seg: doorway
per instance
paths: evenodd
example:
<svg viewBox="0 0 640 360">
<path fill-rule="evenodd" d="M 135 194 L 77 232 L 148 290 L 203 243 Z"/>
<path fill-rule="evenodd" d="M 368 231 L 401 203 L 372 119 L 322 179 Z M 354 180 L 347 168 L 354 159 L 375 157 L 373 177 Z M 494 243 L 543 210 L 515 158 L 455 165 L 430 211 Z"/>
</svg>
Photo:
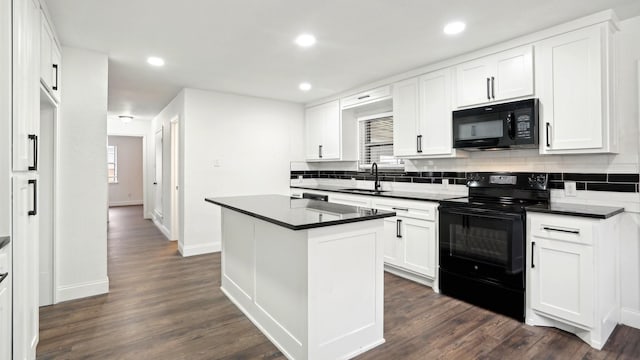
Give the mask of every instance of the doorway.
<svg viewBox="0 0 640 360">
<path fill-rule="evenodd" d="M 56 205 L 56 189 L 57 135 L 57 115 L 58 107 L 45 90 L 41 89 L 40 100 L 40 122 L 38 183 L 39 187 L 38 205 L 39 227 L 39 306 L 45 306 L 55 304 L 55 295 L 56 283 L 55 279 L 56 229 L 55 225 Z"/>
<path fill-rule="evenodd" d="M 170 126 L 171 155 L 170 159 L 171 165 L 171 223 L 171 240 L 175 241 L 179 240 L 180 229 L 179 194 L 179 118 L 175 117 L 170 121 L 171 127 Z"/>
</svg>

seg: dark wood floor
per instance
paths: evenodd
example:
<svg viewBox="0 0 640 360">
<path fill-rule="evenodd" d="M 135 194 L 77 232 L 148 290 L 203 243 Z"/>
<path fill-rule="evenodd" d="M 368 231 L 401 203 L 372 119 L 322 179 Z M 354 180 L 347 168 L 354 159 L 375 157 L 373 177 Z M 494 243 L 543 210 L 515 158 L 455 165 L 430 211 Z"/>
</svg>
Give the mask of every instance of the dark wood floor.
<svg viewBox="0 0 640 360">
<path fill-rule="evenodd" d="M 141 207 L 124 207 L 110 209 L 109 240 L 109 264 L 110 294 L 63 303 L 41 309 L 40 316 L 41 329 L 38 359 L 283 359 L 282 355 L 220 291 L 220 255 L 214 254 L 183 258 L 179 255 L 175 243 L 166 241 L 150 221 L 143 220 Z M 574 335 L 550 328 L 532 327 L 435 293 L 431 289 L 385 273 L 385 344 L 361 355 L 360 359 L 640 359 L 640 330 L 619 325 L 602 352 L 593 350 Z"/>
</svg>

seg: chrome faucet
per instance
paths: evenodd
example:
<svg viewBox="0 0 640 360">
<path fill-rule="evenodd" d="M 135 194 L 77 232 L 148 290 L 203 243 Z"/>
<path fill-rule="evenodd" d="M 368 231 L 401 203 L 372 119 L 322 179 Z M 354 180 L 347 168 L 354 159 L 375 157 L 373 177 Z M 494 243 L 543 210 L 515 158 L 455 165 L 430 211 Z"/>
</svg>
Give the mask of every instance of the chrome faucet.
<svg viewBox="0 0 640 360">
<path fill-rule="evenodd" d="M 378 172 L 378 167 L 377 163 L 373 162 L 371 168 L 371 174 L 374 175 L 374 190 L 377 192 L 381 191 L 380 190 L 380 184 Z"/>
</svg>

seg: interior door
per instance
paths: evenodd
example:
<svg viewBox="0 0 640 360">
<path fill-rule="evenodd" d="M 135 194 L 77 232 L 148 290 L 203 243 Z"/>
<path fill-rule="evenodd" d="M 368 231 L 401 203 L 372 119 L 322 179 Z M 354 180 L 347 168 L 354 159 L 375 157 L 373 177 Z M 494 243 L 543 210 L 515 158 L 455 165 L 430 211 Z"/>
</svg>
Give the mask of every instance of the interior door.
<svg viewBox="0 0 640 360">
<path fill-rule="evenodd" d="M 163 150 L 163 127 L 155 133 L 155 175 L 153 183 L 155 187 L 155 199 L 154 203 L 155 205 L 154 210 L 156 217 L 162 218 L 163 214 L 162 179 L 162 172 Z"/>
</svg>

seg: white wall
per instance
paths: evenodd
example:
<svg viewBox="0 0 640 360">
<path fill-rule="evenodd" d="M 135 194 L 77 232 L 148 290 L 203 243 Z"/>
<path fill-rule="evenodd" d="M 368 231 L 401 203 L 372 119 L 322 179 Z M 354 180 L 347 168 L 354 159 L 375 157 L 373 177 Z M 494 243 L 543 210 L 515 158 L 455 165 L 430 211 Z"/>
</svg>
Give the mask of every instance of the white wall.
<svg viewBox="0 0 640 360">
<path fill-rule="evenodd" d="M 107 261 L 107 175 L 106 166 L 108 55 L 91 51 L 67 47 L 63 47 L 64 69 L 61 80 L 62 85 L 59 130 L 59 158 L 58 171 L 59 177 L 57 257 L 57 301 L 61 301 L 104 293 L 108 292 Z"/>
<path fill-rule="evenodd" d="M 109 206 L 116 206 L 139 205 L 143 204 L 143 141 L 142 137 L 134 136 L 108 136 L 108 145 L 116 147 L 117 157 L 117 183 L 111 183 L 108 185 L 109 199 Z"/>
<path fill-rule="evenodd" d="M 220 250 L 220 211 L 218 207 L 204 201 L 204 197 L 228 196 L 273 193 L 288 194 L 290 160 L 303 158 L 302 142 L 303 108 L 300 104 L 208 91 L 185 89 L 154 121 L 153 126 L 156 130 L 164 123 L 164 144 L 163 179 L 164 213 L 163 226 L 170 228 L 169 178 L 170 174 L 169 152 L 170 148 L 169 120 L 179 115 L 181 164 L 180 181 L 181 185 L 180 198 L 181 227 L 179 239 L 179 248 L 184 257 Z"/>
</svg>

